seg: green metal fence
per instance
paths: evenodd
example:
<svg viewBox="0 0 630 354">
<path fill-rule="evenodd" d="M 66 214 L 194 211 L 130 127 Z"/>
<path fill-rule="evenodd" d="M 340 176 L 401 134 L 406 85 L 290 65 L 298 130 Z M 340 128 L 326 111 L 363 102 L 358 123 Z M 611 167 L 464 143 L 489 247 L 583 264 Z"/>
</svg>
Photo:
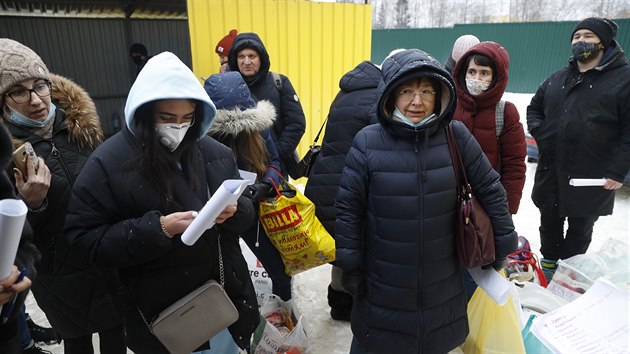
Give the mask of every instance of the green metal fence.
<svg viewBox="0 0 630 354">
<path fill-rule="evenodd" d="M 482 41 L 493 41 L 502 44 L 507 50 L 510 56 L 509 83 L 506 91 L 521 93 L 533 93 L 541 82 L 551 74 L 567 64 L 567 60 L 571 54 L 570 35 L 577 22 L 542 22 L 458 25 L 451 28 L 372 30 L 372 51 L 371 58 L 374 63 L 381 63 L 391 50 L 399 48 L 420 48 L 444 63 L 449 55 L 455 40 L 463 34 L 472 34 L 476 36 Z M 624 50 L 627 57 L 630 50 L 630 19 L 614 19 L 619 26 L 616 39 Z"/>
</svg>

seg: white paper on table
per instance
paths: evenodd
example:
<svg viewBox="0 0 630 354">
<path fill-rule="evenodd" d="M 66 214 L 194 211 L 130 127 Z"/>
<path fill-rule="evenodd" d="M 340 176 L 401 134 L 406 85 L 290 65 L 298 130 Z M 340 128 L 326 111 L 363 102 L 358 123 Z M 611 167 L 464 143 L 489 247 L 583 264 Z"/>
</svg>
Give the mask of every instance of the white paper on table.
<svg viewBox="0 0 630 354">
<path fill-rule="evenodd" d="M 247 186 L 255 182 L 256 175 L 255 173 L 239 170 L 242 180 L 233 179 L 225 180 L 218 188 L 185 231 L 181 237 L 183 243 L 190 246 L 193 245 L 206 230 L 211 228 L 215 225 L 215 221 L 221 212 L 225 209 L 227 205 L 236 204 L 237 200 L 243 192 Z"/>
<path fill-rule="evenodd" d="M 4 199 L 0 201 L 0 279 L 5 279 L 10 274 L 14 264 L 16 255 L 28 209 L 22 200 L 14 199 Z"/>
<path fill-rule="evenodd" d="M 491 267 L 485 270 L 478 266 L 477 268 L 467 269 L 476 284 L 484 290 L 498 305 L 502 306 L 507 302 L 510 292 L 511 284 L 493 268 Z"/>
<path fill-rule="evenodd" d="M 556 353 L 581 353 L 585 354 L 614 353 L 628 353 L 629 347 L 628 339 L 629 331 L 628 311 L 630 306 L 630 295 L 626 294 L 617 288 L 609 281 L 600 277 L 589 290 L 573 301 L 557 309 L 535 319 L 531 328 L 532 332 L 550 349 Z"/>
<path fill-rule="evenodd" d="M 569 180 L 569 184 L 572 186 L 576 187 L 585 186 L 602 186 L 605 184 L 606 180 L 605 178 L 595 179 L 577 178 L 573 178 Z"/>
</svg>

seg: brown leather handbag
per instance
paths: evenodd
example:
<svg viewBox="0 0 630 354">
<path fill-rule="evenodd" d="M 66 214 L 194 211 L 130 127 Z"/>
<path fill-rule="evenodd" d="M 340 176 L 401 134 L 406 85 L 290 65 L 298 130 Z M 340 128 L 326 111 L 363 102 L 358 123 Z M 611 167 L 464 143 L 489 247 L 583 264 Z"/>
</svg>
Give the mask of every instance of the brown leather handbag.
<svg viewBox="0 0 630 354">
<path fill-rule="evenodd" d="M 474 268 L 493 263 L 495 259 L 494 235 L 492 225 L 490 219 L 482 206 L 478 203 L 468 182 L 464 166 L 459 153 L 451 123 L 447 127 L 447 139 L 457 182 L 457 192 L 458 196 L 457 200 L 456 221 L 456 243 L 458 260 L 460 265 L 465 268 Z"/>
</svg>

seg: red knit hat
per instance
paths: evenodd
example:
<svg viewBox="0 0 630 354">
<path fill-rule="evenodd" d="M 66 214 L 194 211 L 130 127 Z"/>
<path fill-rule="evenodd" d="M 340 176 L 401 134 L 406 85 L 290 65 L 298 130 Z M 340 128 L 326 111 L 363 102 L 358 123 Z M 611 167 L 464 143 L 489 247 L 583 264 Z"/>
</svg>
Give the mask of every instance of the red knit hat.
<svg viewBox="0 0 630 354">
<path fill-rule="evenodd" d="M 230 50 L 233 42 L 238 33 L 239 32 L 235 29 L 231 29 L 233 30 L 230 30 L 229 34 L 225 36 L 220 40 L 216 46 L 215 51 L 218 55 L 221 55 L 228 56 Z"/>
</svg>

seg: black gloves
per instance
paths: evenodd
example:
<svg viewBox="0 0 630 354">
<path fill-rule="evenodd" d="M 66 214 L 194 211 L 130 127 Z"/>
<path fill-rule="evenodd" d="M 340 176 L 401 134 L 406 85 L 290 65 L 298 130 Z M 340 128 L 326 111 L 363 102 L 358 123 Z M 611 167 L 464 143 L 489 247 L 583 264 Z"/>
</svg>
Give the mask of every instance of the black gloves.
<svg viewBox="0 0 630 354">
<path fill-rule="evenodd" d="M 486 265 L 482 266 L 482 269 L 486 269 L 492 266 L 497 272 L 504 268 L 507 264 L 508 262 L 507 258 L 499 258 L 501 259 L 496 259 L 493 263 Z"/>
<path fill-rule="evenodd" d="M 249 186 L 248 188 L 251 197 L 254 201 L 258 202 L 262 201 L 266 197 L 272 197 L 276 194 L 275 190 L 271 184 L 266 182 L 259 182 L 261 183 L 256 183 Z"/>
</svg>

